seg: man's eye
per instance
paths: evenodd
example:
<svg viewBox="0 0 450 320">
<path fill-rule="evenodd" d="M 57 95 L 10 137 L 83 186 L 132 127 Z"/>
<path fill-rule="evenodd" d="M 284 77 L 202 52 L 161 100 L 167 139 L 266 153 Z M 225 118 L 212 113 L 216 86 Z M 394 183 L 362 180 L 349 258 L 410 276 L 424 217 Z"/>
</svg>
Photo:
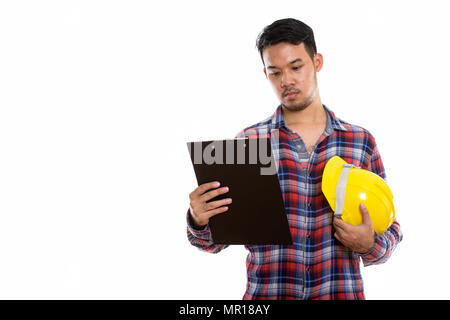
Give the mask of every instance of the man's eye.
<svg viewBox="0 0 450 320">
<path fill-rule="evenodd" d="M 272 76 L 279 76 L 280 74 L 280 72 L 274 72 L 269 74 Z"/>
<path fill-rule="evenodd" d="M 292 68 L 294 69 L 292 70 L 296 70 L 295 71 L 300 69 L 302 66 L 296 66 Z"/>
</svg>

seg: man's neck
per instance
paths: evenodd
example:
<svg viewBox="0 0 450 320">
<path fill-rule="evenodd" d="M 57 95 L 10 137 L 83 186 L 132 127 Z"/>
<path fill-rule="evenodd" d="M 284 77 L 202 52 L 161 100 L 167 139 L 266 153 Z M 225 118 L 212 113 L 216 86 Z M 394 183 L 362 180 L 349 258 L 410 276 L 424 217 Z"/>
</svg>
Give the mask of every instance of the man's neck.
<svg viewBox="0 0 450 320">
<path fill-rule="evenodd" d="M 326 123 L 326 119 L 327 117 L 326 112 L 322 105 L 321 101 L 315 101 L 305 109 L 300 111 L 291 111 L 282 106 L 282 110 L 285 121 L 288 126 L 293 126 L 312 125 Z"/>
</svg>

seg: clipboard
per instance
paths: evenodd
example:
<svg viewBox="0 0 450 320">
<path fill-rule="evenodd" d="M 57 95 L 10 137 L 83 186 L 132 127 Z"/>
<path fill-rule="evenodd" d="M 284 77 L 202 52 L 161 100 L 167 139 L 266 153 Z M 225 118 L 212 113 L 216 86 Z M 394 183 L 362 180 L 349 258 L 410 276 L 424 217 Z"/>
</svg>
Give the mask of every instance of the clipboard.
<svg viewBox="0 0 450 320">
<path fill-rule="evenodd" d="M 221 183 L 220 187 L 229 186 L 229 191 L 208 201 L 214 201 L 231 197 L 232 201 L 227 211 L 216 215 L 210 218 L 209 224 L 214 244 L 274 245 L 292 245 L 292 240 L 279 181 L 275 162 L 272 151 L 270 138 L 246 138 L 192 142 L 187 143 L 198 185 L 209 182 L 217 181 Z"/>
</svg>

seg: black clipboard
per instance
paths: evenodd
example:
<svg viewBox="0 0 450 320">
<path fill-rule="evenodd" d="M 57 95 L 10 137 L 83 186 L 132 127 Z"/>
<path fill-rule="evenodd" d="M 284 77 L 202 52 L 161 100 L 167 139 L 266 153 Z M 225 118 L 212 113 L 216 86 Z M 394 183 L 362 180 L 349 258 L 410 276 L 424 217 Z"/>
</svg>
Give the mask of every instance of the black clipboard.
<svg viewBox="0 0 450 320">
<path fill-rule="evenodd" d="M 209 224 L 214 244 L 276 245 L 292 245 L 292 240 L 274 159 L 272 152 L 270 138 L 245 138 L 237 139 L 187 142 L 198 185 L 209 182 L 217 181 L 221 183 L 220 187 L 229 186 L 229 191 L 208 201 L 213 201 L 231 197 L 232 201 L 227 212 L 221 213 L 210 218 Z"/>
</svg>

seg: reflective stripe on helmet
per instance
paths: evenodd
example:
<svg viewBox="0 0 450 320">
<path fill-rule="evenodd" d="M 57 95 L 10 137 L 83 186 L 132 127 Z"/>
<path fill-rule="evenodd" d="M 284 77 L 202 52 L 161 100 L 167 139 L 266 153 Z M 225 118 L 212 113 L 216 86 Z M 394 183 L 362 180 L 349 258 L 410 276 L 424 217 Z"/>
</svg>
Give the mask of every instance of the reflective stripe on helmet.
<svg viewBox="0 0 450 320">
<path fill-rule="evenodd" d="M 355 165 L 345 163 L 341 172 L 339 179 L 337 183 L 336 189 L 335 210 L 334 214 L 335 216 L 340 218 L 342 216 L 345 200 L 345 194 L 348 177 L 350 170 Z"/>
</svg>

